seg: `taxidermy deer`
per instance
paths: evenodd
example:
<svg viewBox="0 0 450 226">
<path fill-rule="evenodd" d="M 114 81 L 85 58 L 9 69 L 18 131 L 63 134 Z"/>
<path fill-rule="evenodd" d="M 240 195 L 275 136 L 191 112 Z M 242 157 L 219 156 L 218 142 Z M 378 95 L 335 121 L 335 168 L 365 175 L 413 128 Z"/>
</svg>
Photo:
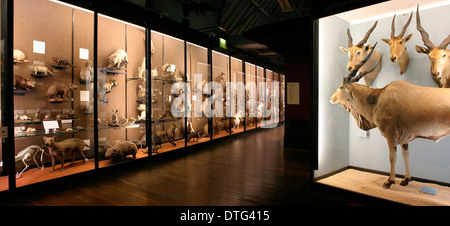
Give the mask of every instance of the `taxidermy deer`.
<svg viewBox="0 0 450 226">
<path fill-rule="evenodd" d="M 408 67 L 409 63 L 409 58 L 405 45 L 411 38 L 413 34 L 412 33 L 403 38 L 407 28 L 409 25 L 411 21 L 413 13 L 411 11 L 411 14 L 408 20 L 404 26 L 402 31 L 401 32 L 398 36 L 395 36 L 395 19 L 396 15 L 395 14 L 392 21 L 391 30 L 391 38 L 389 39 L 381 39 L 389 45 L 390 49 L 390 59 L 394 64 L 396 61 L 400 68 L 400 73 L 401 75 L 405 73 Z"/>
<path fill-rule="evenodd" d="M 378 22 L 377 20 L 373 26 L 369 29 L 362 40 L 357 44 L 353 46 L 353 40 L 349 29 L 347 29 L 348 41 L 348 49 L 341 47 L 340 48 L 344 53 L 348 54 L 349 58 L 347 69 L 348 71 L 352 71 L 355 67 L 357 65 L 364 60 L 369 53 L 372 48 L 368 45 L 364 45 L 375 28 Z M 381 69 L 381 63 L 382 55 L 377 51 L 375 51 L 372 58 L 367 62 L 367 64 L 360 68 L 359 73 L 367 73 L 364 79 L 366 86 L 370 87 L 372 83 L 376 78 Z M 372 65 L 377 65 L 377 67 L 373 68 Z"/>
<path fill-rule="evenodd" d="M 390 175 L 387 182 L 384 183 L 383 187 L 388 188 L 395 183 L 395 172 L 396 154 L 397 146 L 401 144 L 405 168 L 405 176 L 400 185 L 407 186 L 411 178 L 409 167 L 409 158 L 408 143 L 417 138 L 421 138 L 433 140 L 437 143 L 441 139 L 450 134 L 450 119 L 448 116 L 450 113 L 450 89 L 443 89 L 432 87 L 422 87 L 414 85 L 405 81 L 395 81 L 380 89 L 374 89 L 356 83 L 365 74 L 360 74 L 356 76 L 358 71 L 370 57 L 370 53 L 364 61 L 359 64 L 352 70 L 332 96 L 330 100 L 332 104 L 339 104 L 346 110 L 352 114 L 359 128 L 367 131 L 373 128 L 378 127 L 382 135 L 386 138 L 389 148 L 390 170 Z"/>
<path fill-rule="evenodd" d="M 450 35 L 437 47 L 431 42 L 428 34 L 425 30 L 421 25 L 419 13 L 419 6 L 417 6 L 417 13 L 416 17 L 417 25 L 417 29 L 420 33 L 422 37 L 425 47 L 417 46 L 416 44 L 416 52 L 421 53 L 427 54 L 430 60 L 431 68 L 431 76 L 437 85 L 441 88 L 450 88 L 450 61 L 448 55 L 450 56 L 450 50 L 445 50 L 450 43 Z"/>
</svg>

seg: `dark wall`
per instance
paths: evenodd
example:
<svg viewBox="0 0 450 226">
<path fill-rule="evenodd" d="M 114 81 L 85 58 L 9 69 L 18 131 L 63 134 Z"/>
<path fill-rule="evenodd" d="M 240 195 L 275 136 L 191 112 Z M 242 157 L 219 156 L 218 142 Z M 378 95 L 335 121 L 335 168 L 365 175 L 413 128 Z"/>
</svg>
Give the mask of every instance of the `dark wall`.
<svg viewBox="0 0 450 226">
<path fill-rule="evenodd" d="M 312 23 L 309 17 L 304 17 L 259 27 L 251 29 L 244 34 L 244 37 L 253 41 L 267 45 L 271 49 L 285 56 L 285 66 L 284 70 L 286 78 L 286 84 L 290 82 L 295 82 L 300 83 L 300 105 L 286 105 L 285 144 L 303 148 L 309 148 L 312 138 L 312 53 Z"/>
<path fill-rule="evenodd" d="M 300 105 L 286 105 L 285 137 L 285 144 L 302 148 L 309 148 L 312 140 L 312 77 L 311 58 L 309 52 L 305 51 L 300 51 L 285 56 L 285 64 L 286 84 L 292 82 L 300 84 Z"/>
</svg>

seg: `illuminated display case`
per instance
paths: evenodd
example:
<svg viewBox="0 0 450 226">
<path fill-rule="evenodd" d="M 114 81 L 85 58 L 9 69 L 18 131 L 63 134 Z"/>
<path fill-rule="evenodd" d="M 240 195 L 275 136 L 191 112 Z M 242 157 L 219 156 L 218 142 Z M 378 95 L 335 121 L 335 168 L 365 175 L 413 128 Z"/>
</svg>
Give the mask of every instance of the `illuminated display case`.
<svg viewBox="0 0 450 226">
<path fill-rule="evenodd" d="M 185 146 L 185 120 L 186 112 L 191 112 L 191 106 L 187 105 L 182 101 L 185 97 L 187 88 L 184 82 L 191 83 L 186 80 L 185 65 L 185 42 L 179 39 L 154 31 L 152 31 L 151 36 L 154 44 L 155 52 L 152 56 L 152 60 L 151 65 L 153 73 L 152 80 L 152 144 L 153 154 L 162 153 L 181 148 Z"/>
<path fill-rule="evenodd" d="M 246 130 L 249 130 L 256 129 L 257 115 L 257 84 L 256 69 L 256 65 L 251 63 L 246 62 L 245 65 L 246 88 Z"/>
<path fill-rule="evenodd" d="M 245 85 L 243 69 L 243 61 L 234 57 L 230 57 L 231 63 L 231 81 L 233 85 L 230 87 L 229 94 L 230 98 L 229 100 L 231 105 L 228 112 L 231 117 L 231 133 L 239 133 L 244 132 L 245 114 L 245 96 L 244 90 L 245 92 L 244 85 Z"/>
<path fill-rule="evenodd" d="M 448 27 L 450 6 L 448 1 L 417 1 L 400 4 L 393 0 L 369 6 L 317 19 L 316 58 L 316 78 L 317 130 L 317 158 L 314 162 L 313 179 L 316 186 L 352 193 L 361 194 L 371 200 L 386 200 L 409 205 L 450 205 L 450 199 L 446 195 L 450 186 L 448 149 L 450 142 L 448 138 L 441 139 L 448 129 L 442 107 L 447 102 L 430 96 L 445 96 L 450 95 L 445 88 L 439 88 L 437 80 L 445 84 L 445 76 L 449 71 L 446 58 L 449 30 L 442 27 Z"/>
<path fill-rule="evenodd" d="M 93 12 L 73 8 L 43 0 L 35 1 L 14 1 L 14 72 L 15 84 L 13 84 L 14 100 L 14 121 L 16 187 L 21 186 L 94 169 L 94 147 L 92 106 L 93 102 L 91 85 L 92 77 L 88 78 L 88 82 L 80 80 L 81 70 L 85 76 L 93 76 L 92 67 L 86 69 L 85 65 L 92 65 L 93 55 L 93 36 L 94 16 Z M 67 154 L 63 155 L 58 145 L 65 146 L 72 149 L 75 155 Z"/>
<path fill-rule="evenodd" d="M 2 21 L 1 37 L 6 42 L 0 47 L 2 62 L 6 62 L 0 73 L 1 85 L 1 128 L 5 131 L 0 152 L 0 192 L 29 186 L 54 179 L 98 171 L 120 165 L 124 165 L 156 158 L 159 154 L 196 149 L 189 146 L 206 145 L 213 140 L 218 141 L 257 127 L 255 122 L 264 120 L 258 109 L 258 91 L 245 96 L 245 89 L 258 89 L 257 82 L 265 81 L 265 68 L 236 57 L 231 57 L 227 49 L 212 50 L 210 37 L 190 31 L 190 36 L 177 31 L 186 27 L 171 24 L 175 28 L 168 28 L 165 21 L 147 11 L 125 2 L 120 3 L 126 13 L 118 13 L 100 6 L 108 1 L 92 1 L 2 0 L 2 16 L 12 12 L 14 16 L 9 22 Z M 226 96 L 227 82 L 242 84 L 242 88 L 233 95 Z M 248 114 L 251 107 L 256 112 L 250 121 Z M 219 110 L 217 116 L 210 118 L 211 112 Z M 247 103 L 254 99 L 253 108 Z M 255 82 L 252 88 L 245 83 Z M 237 121 L 236 112 L 240 117 Z"/>
<path fill-rule="evenodd" d="M 212 127 L 213 139 L 221 138 L 222 137 L 231 135 L 231 124 L 230 117 L 227 117 L 228 112 L 231 108 L 225 104 L 229 102 L 227 99 L 227 94 L 226 85 L 230 80 L 230 58 L 229 56 L 217 51 L 212 51 L 212 81 L 216 83 L 218 88 L 213 85 L 212 89 L 212 93 L 214 102 L 212 103 L 214 115 L 212 119 Z"/>
<path fill-rule="evenodd" d="M 145 28 L 100 14 L 98 18 L 97 84 L 98 102 L 97 100 L 98 118 L 98 139 L 100 167 L 133 159 L 143 158 L 148 156 L 148 151 L 146 142 L 146 127 L 147 123 L 146 112 L 147 82 L 146 60 L 145 56 L 146 52 L 146 39 Z"/>
</svg>

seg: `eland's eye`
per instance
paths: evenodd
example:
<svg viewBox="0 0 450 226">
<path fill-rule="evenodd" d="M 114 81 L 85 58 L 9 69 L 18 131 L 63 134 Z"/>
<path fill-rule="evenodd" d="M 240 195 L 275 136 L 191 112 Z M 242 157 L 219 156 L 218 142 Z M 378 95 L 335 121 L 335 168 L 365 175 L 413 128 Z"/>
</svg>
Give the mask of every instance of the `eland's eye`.
<svg viewBox="0 0 450 226">
<path fill-rule="evenodd" d="M 399 44 L 403 44 L 403 41 L 400 41 Z"/>
<path fill-rule="evenodd" d="M 342 85 L 340 88 L 339 86 L 339 89 L 343 89 Z"/>
<path fill-rule="evenodd" d="M 446 56 L 446 54 L 444 54 L 443 57 L 444 59 Z"/>
</svg>

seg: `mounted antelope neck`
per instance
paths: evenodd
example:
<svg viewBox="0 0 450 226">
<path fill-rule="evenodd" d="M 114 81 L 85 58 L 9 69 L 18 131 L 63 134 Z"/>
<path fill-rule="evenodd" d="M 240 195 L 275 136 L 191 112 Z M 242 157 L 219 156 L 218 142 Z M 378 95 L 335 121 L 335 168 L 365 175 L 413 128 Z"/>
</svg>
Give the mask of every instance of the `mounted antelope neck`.
<svg viewBox="0 0 450 226">
<path fill-rule="evenodd" d="M 390 171 L 390 175 L 387 181 L 382 186 L 388 188 L 395 183 L 395 172 L 396 154 L 397 146 L 401 144 L 405 168 L 405 176 L 399 185 L 406 186 L 410 182 L 411 178 L 409 167 L 409 158 L 408 143 L 417 138 L 421 138 L 433 140 L 437 143 L 441 139 L 450 135 L 450 97 L 450 89 L 444 89 L 429 87 L 422 87 L 411 84 L 405 81 L 395 81 L 380 89 L 374 89 L 356 83 L 364 74 L 357 75 L 356 71 L 360 69 L 369 58 L 369 54 L 362 63 L 357 65 L 349 74 L 339 88 L 335 91 L 330 100 L 332 104 L 339 104 L 346 110 L 350 112 L 355 119 L 359 127 L 364 130 L 368 130 L 377 127 L 386 139 L 389 147 Z"/>
<path fill-rule="evenodd" d="M 448 56 L 450 56 L 450 50 L 445 50 L 450 43 L 450 35 L 437 47 L 431 42 L 428 34 L 425 30 L 421 25 L 419 13 L 419 6 L 417 6 L 417 12 L 416 17 L 417 25 L 417 29 L 420 33 L 422 37 L 425 47 L 417 46 L 416 44 L 416 52 L 421 53 L 427 54 L 430 60 L 431 70 L 431 77 L 439 87 L 444 88 L 450 88 L 450 61 Z"/>
<path fill-rule="evenodd" d="M 344 53 L 348 54 L 349 58 L 347 69 L 349 71 L 351 71 L 368 56 L 371 49 L 370 44 L 364 45 L 375 28 L 378 22 L 377 20 L 373 26 L 369 29 L 362 40 L 357 44 L 353 46 L 353 40 L 349 29 L 347 29 L 348 41 L 348 49 L 341 47 L 340 48 Z M 360 68 L 358 73 L 366 73 L 364 79 L 366 86 L 370 87 L 372 83 L 376 78 L 381 69 L 381 61 L 382 55 L 377 51 L 375 51 L 372 56 L 365 65 Z M 372 66 L 377 65 L 377 68 Z"/>
<path fill-rule="evenodd" d="M 411 14 L 408 20 L 404 26 L 402 31 L 401 32 L 398 36 L 395 36 L 395 19 L 396 15 L 395 14 L 392 21 L 391 30 L 391 38 L 389 39 L 382 39 L 382 41 L 387 42 L 385 43 L 389 44 L 390 50 L 390 58 L 391 62 L 397 62 L 400 68 L 400 74 L 404 74 L 406 71 L 408 67 L 409 63 L 409 58 L 405 45 L 411 38 L 413 34 L 412 33 L 408 35 L 404 38 L 403 37 L 406 31 L 406 30 L 410 23 L 412 18 L 413 12 L 411 12 Z"/>
</svg>

